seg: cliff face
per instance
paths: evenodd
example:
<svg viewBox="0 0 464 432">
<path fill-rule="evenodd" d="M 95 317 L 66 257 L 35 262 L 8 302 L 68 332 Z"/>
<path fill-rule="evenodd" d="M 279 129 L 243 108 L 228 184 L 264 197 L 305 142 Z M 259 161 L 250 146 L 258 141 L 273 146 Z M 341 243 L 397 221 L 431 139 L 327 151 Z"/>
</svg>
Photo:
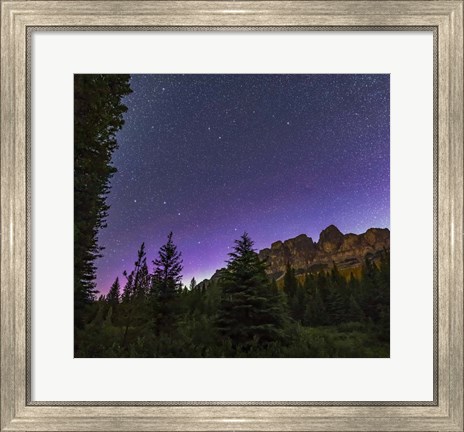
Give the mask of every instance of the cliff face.
<svg viewBox="0 0 464 432">
<path fill-rule="evenodd" d="M 269 266 L 268 271 L 269 276 L 278 279 L 284 274 L 288 262 L 298 273 L 315 272 L 332 267 L 334 262 L 340 271 L 346 274 L 359 272 L 366 255 L 374 260 L 384 249 L 389 250 L 390 246 L 390 233 L 389 229 L 371 228 L 362 234 L 342 234 L 337 227 L 331 225 L 322 231 L 317 243 L 304 234 L 288 240 L 275 242 L 269 247 L 258 252 L 261 259 L 266 259 Z"/>
</svg>

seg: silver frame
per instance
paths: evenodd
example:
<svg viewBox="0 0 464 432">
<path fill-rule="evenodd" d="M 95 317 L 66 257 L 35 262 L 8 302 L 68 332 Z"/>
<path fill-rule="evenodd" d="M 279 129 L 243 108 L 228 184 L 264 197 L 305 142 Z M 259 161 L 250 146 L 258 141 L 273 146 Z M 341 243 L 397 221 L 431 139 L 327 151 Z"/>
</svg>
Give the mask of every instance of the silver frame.
<svg viewBox="0 0 464 432">
<path fill-rule="evenodd" d="M 257 430 L 463 430 L 462 258 L 463 106 L 463 80 L 462 1 L 262 1 L 258 2 L 236 1 L 77 1 L 55 2 L 46 0 L 33 2 L 3 1 L 1 24 L 1 190 L 1 289 L 0 294 L 1 364 L 1 430 Z M 434 147 L 435 151 L 434 196 L 435 239 L 434 342 L 434 400 L 430 402 L 245 402 L 73 402 L 32 402 L 30 395 L 30 207 L 31 191 L 29 166 L 30 154 L 30 36 L 36 29 L 49 30 L 70 30 L 236 30 L 322 31 L 345 30 L 434 31 Z"/>
</svg>

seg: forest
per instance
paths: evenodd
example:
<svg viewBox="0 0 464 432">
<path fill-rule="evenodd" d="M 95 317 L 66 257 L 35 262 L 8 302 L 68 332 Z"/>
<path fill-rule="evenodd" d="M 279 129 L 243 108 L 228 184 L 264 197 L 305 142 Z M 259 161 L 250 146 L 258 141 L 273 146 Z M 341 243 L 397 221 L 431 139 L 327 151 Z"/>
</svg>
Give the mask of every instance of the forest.
<svg viewBox="0 0 464 432">
<path fill-rule="evenodd" d="M 193 278 L 188 286 L 182 285 L 182 259 L 170 233 L 167 240 L 152 263 L 153 271 L 149 270 L 144 244 L 139 248 L 133 270 L 125 272 L 123 285 L 117 277 L 108 293 L 88 305 L 85 326 L 76 333 L 75 357 L 338 357 L 389 357 L 389 257 L 386 251 L 378 263 L 365 259 L 361 280 L 351 276 L 348 280 L 339 273 L 335 265 L 331 271 L 296 276 L 290 264 L 280 284 L 266 276 L 266 264 L 253 249 L 253 242 L 245 232 L 237 241 L 225 268 L 215 280 L 198 283 Z"/>
<path fill-rule="evenodd" d="M 182 279 L 182 252 L 176 247 L 174 234 L 170 232 L 156 256 L 148 258 L 143 243 L 134 255 L 134 266 L 123 273 L 124 279 L 116 278 L 107 295 L 99 295 L 96 283 L 96 262 L 105 252 L 98 240 L 98 232 L 105 227 L 109 208 L 105 200 L 111 189 L 111 178 L 117 170 L 111 163 L 111 155 L 117 147 L 116 133 L 124 126 L 124 113 L 128 110 L 122 101 L 131 92 L 129 75 L 78 75 L 74 77 L 74 294 L 74 357 L 105 357 L 339 357 L 389 357 L 390 301 L 390 270 L 388 249 L 375 260 L 366 257 L 360 276 L 342 276 L 334 263 L 330 270 L 298 275 L 289 262 L 285 274 L 278 280 L 269 279 L 266 272 L 267 263 L 259 257 L 247 232 L 236 240 L 227 259 L 225 268 L 209 281 L 190 281 L 187 286 Z"/>
</svg>

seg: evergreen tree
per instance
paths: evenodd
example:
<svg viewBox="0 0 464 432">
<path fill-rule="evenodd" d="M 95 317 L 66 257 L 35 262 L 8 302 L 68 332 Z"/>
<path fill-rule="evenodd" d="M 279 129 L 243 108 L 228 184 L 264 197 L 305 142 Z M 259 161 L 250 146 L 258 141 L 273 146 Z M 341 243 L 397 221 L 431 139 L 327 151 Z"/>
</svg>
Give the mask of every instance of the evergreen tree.
<svg viewBox="0 0 464 432">
<path fill-rule="evenodd" d="M 314 294 L 310 303 L 310 325 L 315 326 L 325 325 L 328 323 L 327 310 L 324 300 L 320 292 L 320 288 L 316 287 L 314 291 Z"/>
<path fill-rule="evenodd" d="M 329 275 L 328 291 L 326 301 L 327 311 L 330 324 L 338 324 L 345 321 L 347 319 L 348 309 L 348 304 L 349 300 L 347 296 L 347 284 L 345 279 L 339 272 L 335 263 L 333 263 L 333 267 Z"/>
<path fill-rule="evenodd" d="M 283 289 L 287 297 L 287 303 L 289 310 L 291 318 L 297 321 L 302 321 L 303 319 L 306 307 L 306 301 L 307 301 L 304 288 L 301 285 L 296 277 L 295 270 L 287 262 L 286 271 L 284 277 L 284 285 Z"/>
<path fill-rule="evenodd" d="M 315 312 L 313 310 L 315 303 L 315 295 L 316 289 L 314 276 L 311 274 L 306 274 L 302 288 L 305 294 L 305 302 L 302 308 L 302 316 L 301 320 L 302 324 L 306 326 L 310 326 L 314 324 L 314 318 Z"/>
<path fill-rule="evenodd" d="M 349 293 L 352 294 L 358 303 L 361 295 L 360 288 L 360 282 L 354 275 L 351 271 L 350 276 L 348 282 L 348 286 L 347 288 Z"/>
<path fill-rule="evenodd" d="M 378 297 L 378 290 L 377 277 L 378 269 L 375 263 L 370 259 L 372 258 L 366 256 L 362 271 L 362 277 L 360 291 L 360 304 L 366 317 L 375 322 L 377 322 L 379 318 Z"/>
<path fill-rule="evenodd" d="M 110 163 L 112 153 L 117 148 L 116 133 L 124 124 L 123 113 L 128 109 L 121 101 L 123 97 L 131 92 L 128 75 L 101 75 L 75 74 L 74 79 L 74 286 L 75 328 L 83 328 L 85 306 L 94 300 L 96 292 L 95 281 L 95 259 L 101 256 L 102 248 L 98 246 L 97 238 L 98 230 L 104 227 L 108 209 L 105 198 L 109 191 L 109 179 L 116 170 Z"/>
<path fill-rule="evenodd" d="M 120 319 L 124 329 L 122 339 L 120 343 L 122 347 L 127 348 L 127 340 L 129 329 L 133 319 L 133 308 L 134 306 L 132 302 L 134 295 L 134 274 L 133 270 L 129 275 L 126 270 L 122 273 L 126 278 L 126 283 L 123 289 L 123 293 L 121 297 L 121 302 L 119 310 Z"/>
<path fill-rule="evenodd" d="M 197 285 L 197 283 L 194 277 L 191 280 L 189 288 L 191 291 L 195 289 Z"/>
<path fill-rule="evenodd" d="M 142 243 L 137 253 L 137 259 L 134 264 L 134 268 L 128 275 L 127 271 L 122 272 L 126 278 L 126 281 L 121 298 L 121 304 L 119 308 L 118 313 L 113 319 L 117 322 L 122 322 L 124 330 L 121 345 L 128 350 L 129 329 L 132 329 L 130 333 L 136 333 L 141 329 L 137 327 L 144 327 L 148 320 L 147 301 L 150 284 L 150 277 L 146 261 L 145 245 Z"/>
<path fill-rule="evenodd" d="M 284 276 L 284 291 L 291 300 L 295 295 L 297 291 L 298 287 L 298 281 L 295 274 L 295 271 L 291 266 L 289 262 L 287 262 L 285 275 Z"/>
<path fill-rule="evenodd" d="M 119 304 L 120 298 L 120 286 L 119 279 L 118 276 L 112 285 L 106 297 L 106 300 L 108 304 L 114 307 L 115 305 Z"/>
<path fill-rule="evenodd" d="M 177 247 L 173 242 L 173 233 L 169 232 L 167 243 L 160 248 L 158 257 L 153 262 L 155 269 L 152 278 L 152 288 L 151 292 L 155 316 L 155 330 L 158 335 L 160 331 L 172 329 L 175 325 L 177 310 L 175 301 L 182 289 L 182 264 L 181 253 L 177 251 Z"/>
<path fill-rule="evenodd" d="M 130 302 L 133 297 L 134 287 L 133 280 L 134 274 L 132 271 L 129 275 L 126 270 L 122 272 L 125 278 L 126 278 L 126 282 L 124 286 L 123 291 L 121 298 L 122 303 L 126 303 Z"/>
<path fill-rule="evenodd" d="M 317 275 L 314 280 L 314 291 L 311 300 L 311 325 L 315 326 L 324 325 L 330 324 L 327 310 L 328 308 L 329 286 L 328 279 L 325 273 L 321 271 Z"/>
<path fill-rule="evenodd" d="M 378 311 L 380 331 L 380 338 L 385 341 L 390 341 L 390 256 L 389 251 L 384 250 L 381 256 L 379 271 L 377 276 L 378 292 L 375 300 L 378 302 Z"/>
<path fill-rule="evenodd" d="M 227 262 L 227 268 L 222 272 L 220 282 L 222 289 L 222 295 L 219 307 L 217 325 L 221 334 L 230 339 L 233 347 L 248 351 L 253 344 L 265 344 L 281 340 L 285 323 L 285 317 L 283 311 L 283 303 L 280 296 L 271 288 L 271 284 L 265 273 L 265 263 L 259 259 L 258 255 L 253 249 L 253 243 L 248 234 L 244 233 L 239 240 L 235 241 L 234 251 L 228 254 L 230 258 Z"/>
<path fill-rule="evenodd" d="M 299 282 L 297 285 L 297 289 L 293 298 L 291 302 L 291 306 L 290 310 L 292 318 L 297 321 L 303 323 L 308 302 L 308 295 L 304 287 Z"/>
<path fill-rule="evenodd" d="M 348 320 L 354 322 L 361 322 L 365 320 L 364 314 L 361 308 L 355 298 L 354 295 L 351 295 L 349 301 Z"/>
<path fill-rule="evenodd" d="M 134 275 L 134 280 L 133 295 L 137 298 L 143 298 L 147 297 L 150 289 L 150 282 L 151 278 L 149 273 L 147 264 L 146 259 L 145 244 L 143 242 L 137 254 L 137 261 L 135 262 Z"/>
</svg>

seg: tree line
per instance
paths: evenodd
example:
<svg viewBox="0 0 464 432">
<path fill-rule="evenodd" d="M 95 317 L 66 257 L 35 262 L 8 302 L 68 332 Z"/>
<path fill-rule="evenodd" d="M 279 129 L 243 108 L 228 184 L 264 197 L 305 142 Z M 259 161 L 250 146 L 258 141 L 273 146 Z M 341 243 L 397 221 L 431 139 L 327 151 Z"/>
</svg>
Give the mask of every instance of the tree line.
<svg viewBox="0 0 464 432">
<path fill-rule="evenodd" d="M 331 270 L 300 275 L 288 264 L 283 280 L 275 281 L 266 275 L 266 264 L 253 249 L 253 242 L 246 233 L 236 241 L 225 267 L 214 280 L 197 284 L 194 278 L 187 287 L 182 282 L 182 258 L 170 234 L 149 267 L 144 244 L 139 248 L 133 270 L 124 273 L 123 285 L 117 277 L 108 293 L 87 306 L 84 326 L 76 332 L 75 357 L 389 357 L 389 254 L 386 250 L 376 262 L 366 257 L 360 278 L 342 276 L 335 265 Z"/>
</svg>

